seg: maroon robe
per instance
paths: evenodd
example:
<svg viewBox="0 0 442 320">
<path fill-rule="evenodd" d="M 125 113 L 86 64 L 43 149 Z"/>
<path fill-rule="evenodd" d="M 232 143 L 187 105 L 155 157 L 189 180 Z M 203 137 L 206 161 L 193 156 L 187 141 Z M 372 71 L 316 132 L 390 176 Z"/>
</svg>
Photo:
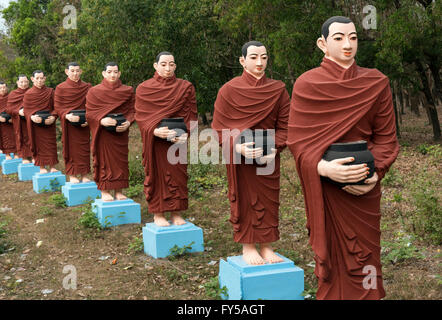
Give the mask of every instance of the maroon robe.
<svg viewBox="0 0 442 320">
<path fill-rule="evenodd" d="M 357 66 L 356 61 L 347 70 L 331 60 L 324 58 L 321 66 L 305 73 L 298 78 L 294 86 L 290 114 L 288 139 L 287 143 L 295 158 L 297 169 L 304 193 L 308 229 L 316 263 L 315 273 L 319 280 L 317 299 L 379 299 L 385 296 L 382 281 L 380 254 L 380 181 L 398 155 L 399 147 L 397 139 L 391 93 L 388 78 L 376 69 L 368 69 Z M 362 196 L 355 196 L 328 182 L 322 181 L 317 172 L 317 165 L 326 150 L 332 143 L 357 141 L 366 140 L 375 160 L 375 169 L 380 179 L 373 190 Z M 376 268 L 375 289 L 364 289 L 364 281 L 370 273 L 364 267 Z"/>
<path fill-rule="evenodd" d="M 12 153 L 16 153 L 16 147 L 14 131 L 13 124 L 9 122 L 0 122 L 0 143 L 1 141 L 0 149 L 6 154 Z M 7 103 L 9 94 L 8 93 L 3 96 L 0 96 L 0 112 L 6 112 L 7 107 Z"/>
<path fill-rule="evenodd" d="M 245 71 L 241 76 L 235 78 L 228 82 L 219 90 L 215 105 L 212 128 L 216 130 L 225 151 L 230 153 L 230 163 L 226 165 L 229 187 L 228 196 L 230 201 L 231 213 L 230 221 L 233 225 L 234 233 L 234 241 L 242 243 L 269 243 L 279 240 L 279 233 L 278 226 L 280 178 L 280 152 L 286 147 L 287 127 L 290 99 L 283 82 L 263 77 L 259 80 Z M 233 164 L 233 157 L 234 147 L 237 139 L 237 135 L 230 136 L 230 141 L 222 140 L 222 129 L 237 129 L 241 132 L 246 129 L 275 129 L 275 146 L 278 151 L 275 160 L 275 167 L 273 173 L 268 175 L 257 175 L 257 164 L 245 164 L 243 160 L 240 164 Z M 231 150 L 225 150 L 228 144 Z"/>
<path fill-rule="evenodd" d="M 144 190 L 148 204 L 148 212 L 153 213 L 159 213 L 184 210 L 188 209 L 187 164 L 182 163 L 170 164 L 167 158 L 167 152 L 172 143 L 166 140 L 154 136 L 153 131 L 162 119 L 167 118 L 183 117 L 189 133 L 190 131 L 190 121 L 197 121 L 197 109 L 194 85 L 185 80 L 177 79 L 175 75 L 170 78 L 162 78 L 156 71 L 154 77 L 141 83 L 137 88 L 135 107 L 136 113 L 135 118 L 139 127 L 143 141 L 143 163 L 146 175 L 144 186 Z"/>
<path fill-rule="evenodd" d="M 34 86 L 26 92 L 23 100 L 24 114 L 26 118 L 32 156 L 34 158 L 36 166 L 53 166 L 58 163 L 56 136 L 56 122 L 55 122 L 49 126 L 40 127 L 31 120 L 31 116 L 35 114 L 38 111 L 48 110 L 53 116 L 57 118 L 57 114 L 53 108 L 53 99 L 54 89 L 44 86 L 41 89 Z"/>
<path fill-rule="evenodd" d="M 18 89 L 11 91 L 8 97 L 8 99 L 6 111 L 10 114 L 12 118 L 15 137 L 16 149 L 18 156 L 24 159 L 32 157 L 32 152 L 31 152 L 26 120 L 21 118 L 19 114 L 19 110 L 23 107 L 23 101 L 24 95 L 30 88 L 22 89 L 18 88 Z"/>
<path fill-rule="evenodd" d="M 128 152 L 129 128 L 124 132 L 110 132 L 103 127 L 99 122 L 110 113 L 122 113 L 126 119 L 132 123 L 134 119 L 134 96 L 133 88 L 122 84 L 120 80 L 112 84 L 105 79 L 100 84 L 95 86 L 90 89 L 86 97 L 86 118 L 89 125 L 92 136 L 91 143 L 94 171 L 94 179 L 99 190 L 111 190 L 127 188 L 129 185 Z"/>
<path fill-rule="evenodd" d="M 84 175 L 90 173 L 90 131 L 89 126 L 84 127 L 72 125 L 65 117 L 69 113 L 74 110 L 81 109 L 85 109 L 87 91 L 91 88 L 91 84 L 81 81 L 75 82 L 67 78 L 66 81 L 58 85 L 55 90 L 54 99 L 54 108 L 57 112 L 60 118 L 62 132 L 63 156 L 67 175 Z"/>
</svg>

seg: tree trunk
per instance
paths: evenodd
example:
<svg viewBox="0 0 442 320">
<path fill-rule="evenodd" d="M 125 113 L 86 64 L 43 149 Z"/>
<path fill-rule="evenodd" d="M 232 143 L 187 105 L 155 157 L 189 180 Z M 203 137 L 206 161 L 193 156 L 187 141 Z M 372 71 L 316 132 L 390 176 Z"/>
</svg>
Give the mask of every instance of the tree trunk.
<svg viewBox="0 0 442 320">
<path fill-rule="evenodd" d="M 427 77 L 424 66 L 421 61 L 415 61 L 416 66 L 420 76 L 423 87 L 423 91 L 425 95 L 427 102 L 425 105 L 427 109 L 430 120 L 433 130 L 433 136 L 434 140 L 441 140 L 441 129 L 439 121 L 436 107 L 431 91 L 429 84 L 429 80 Z"/>
<path fill-rule="evenodd" d="M 398 102 L 396 92 L 397 91 L 396 82 L 390 84 L 393 90 L 393 102 L 395 117 L 396 129 L 397 137 L 400 137 L 400 132 L 399 119 L 402 124 L 402 118 L 399 113 L 398 110 L 397 106 Z"/>
</svg>

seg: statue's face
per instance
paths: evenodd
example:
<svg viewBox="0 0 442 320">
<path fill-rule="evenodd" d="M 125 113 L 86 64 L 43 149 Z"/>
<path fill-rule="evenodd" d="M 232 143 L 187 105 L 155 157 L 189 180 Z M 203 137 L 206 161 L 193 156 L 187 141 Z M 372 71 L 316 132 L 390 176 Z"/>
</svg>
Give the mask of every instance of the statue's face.
<svg viewBox="0 0 442 320">
<path fill-rule="evenodd" d="M 38 88 L 39 88 L 43 87 L 45 84 L 46 78 L 44 74 L 45 73 L 36 73 L 32 78 L 31 76 L 31 81 L 34 83 L 32 84 Z"/>
<path fill-rule="evenodd" d="M 356 29 L 354 23 L 341 23 L 335 22 L 330 25 L 329 30 L 329 34 L 325 42 L 322 37 L 321 46 L 318 41 L 318 45 L 325 54 L 326 57 L 345 67 L 349 67 L 353 63 L 358 47 L 358 41 Z"/>
<path fill-rule="evenodd" d="M 16 83 L 17 83 L 17 87 L 24 90 L 25 88 L 26 90 L 29 86 L 29 79 L 28 81 L 27 77 L 20 77 Z"/>
<path fill-rule="evenodd" d="M 173 77 L 176 69 L 176 66 L 173 55 L 161 55 L 159 59 L 159 61 L 154 63 L 154 67 L 157 72 L 161 77 L 168 78 Z"/>
<path fill-rule="evenodd" d="M 264 75 L 268 60 L 267 52 L 265 46 L 255 47 L 257 46 L 249 46 L 247 50 L 247 57 L 240 57 L 240 62 L 244 69 L 249 73 L 259 79 Z"/>
<path fill-rule="evenodd" d="M 118 69 L 118 66 L 107 66 L 106 71 L 103 71 L 102 74 L 105 79 L 109 82 L 112 83 L 114 83 L 120 78 L 121 74 Z"/>
<path fill-rule="evenodd" d="M 68 77 L 71 81 L 78 82 L 80 79 L 82 72 L 80 66 L 69 66 L 69 69 L 65 69 L 65 72 Z"/>
<path fill-rule="evenodd" d="M 7 86 L 6 84 L 2 84 L 1 86 L 0 84 L 0 95 L 3 96 L 7 94 L 8 90 Z"/>
</svg>

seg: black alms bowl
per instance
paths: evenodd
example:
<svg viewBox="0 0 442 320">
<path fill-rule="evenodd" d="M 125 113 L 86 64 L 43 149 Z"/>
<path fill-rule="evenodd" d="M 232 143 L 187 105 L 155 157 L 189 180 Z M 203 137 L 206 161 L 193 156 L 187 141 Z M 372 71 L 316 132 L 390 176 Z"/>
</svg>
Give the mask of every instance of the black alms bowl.
<svg viewBox="0 0 442 320">
<path fill-rule="evenodd" d="M 38 111 L 33 115 L 36 115 L 42 118 L 42 121 L 43 122 L 35 124 L 41 127 L 43 127 L 48 126 L 45 124 L 45 120 L 51 115 L 49 110 L 41 110 L 43 111 Z"/>
<path fill-rule="evenodd" d="M 324 154 L 323 157 L 324 160 L 329 161 L 342 158 L 352 157 L 356 160 L 350 163 L 345 164 L 350 165 L 367 164 L 368 168 L 370 169 L 367 178 L 371 178 L 374 174 L 375 170 L 375 166 L 373 154 L 368 150 L 366 141 L 361 140 L 361 141 L 342 143 L 335 143 L 330 146 Z M 326 177 L 320 177 L 324 180 L 332 183 L 337 185 L 341 187 L 348 185 L 364 185 L 364 179 L 358 182 L 354 183 L 340 183 L 330 179 Z"/>
<path fill-rule="evenodd" d="M 251 142 L 256 143 L 249 148 L 263 148 L 263 156 L 265 156 L 272 153 L 272 148 L 275 148 L 275 141 L 273 136 L 269 134 L 267 130 L 258 129 L 256 130 L 246 130 L 241 133 L 241 137 L 240 142 L 241 144 Z"/>
<path fill-rule="evenodd" d="M 162 119 L 160 123 L 158 124 L 157 128 L 166 127 L 170 130 L 173 130 L 177 132 L 176 136 L 180 136 L 185 133 L 187 133 L 187 128 L 183 118 L 181 117 L 177 117 L 179 118 L 166 118 Z"/>
<path fill-rule="evenodd" d="M 111 113 L 109 114 L 108 114 L 104 117 L 109 117 L 116 120 L 117 122 L 118 123 L 114 126 L 111 126 L 103 127 L 107 130 L 112 132 L 116 132 L 116 127 L 121 125 L 122 123 L 126 122 L 126 119 L 122 113 Z"/>
<path fill-rule="evenodd" d="M 69 113 L 71 113 L 76 116 L 79 116 L 80 118 L 78 122 L 69 122 L 74 126 L 80 126 L 86 122 L 86 110 L 82 109 L 77 109 L 79 110 L 73 110 Z"/>
<path fill-rule="evenodd" d="M 0 116 L 6 119 L 6 123 L 5 121 L 6 124 L 10 124 L 9 121 L 11 119 L 11 115 L 10 115 L 6 112 L 2 112 L 1 111 Z"/>
</svg>

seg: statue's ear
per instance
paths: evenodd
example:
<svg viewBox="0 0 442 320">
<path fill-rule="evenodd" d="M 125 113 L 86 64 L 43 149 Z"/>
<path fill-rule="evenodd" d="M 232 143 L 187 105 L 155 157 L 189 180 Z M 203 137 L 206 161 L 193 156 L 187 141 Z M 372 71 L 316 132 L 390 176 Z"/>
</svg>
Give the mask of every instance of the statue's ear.
<svg viewBox="0 0 442 320">
<path fill-rule="evenodd" d="M 245 59 L 242 55 L 239 59 L 239 63 L 245 68 Z"/>
<path fill-rule="evenodd" d="M 323 54 L 327 54 L 327 48 L 326 41 L 323 35 L 319 38 L 318 38 L 316 43 L 319 49 L 325 53 Z"/>
</svg>

